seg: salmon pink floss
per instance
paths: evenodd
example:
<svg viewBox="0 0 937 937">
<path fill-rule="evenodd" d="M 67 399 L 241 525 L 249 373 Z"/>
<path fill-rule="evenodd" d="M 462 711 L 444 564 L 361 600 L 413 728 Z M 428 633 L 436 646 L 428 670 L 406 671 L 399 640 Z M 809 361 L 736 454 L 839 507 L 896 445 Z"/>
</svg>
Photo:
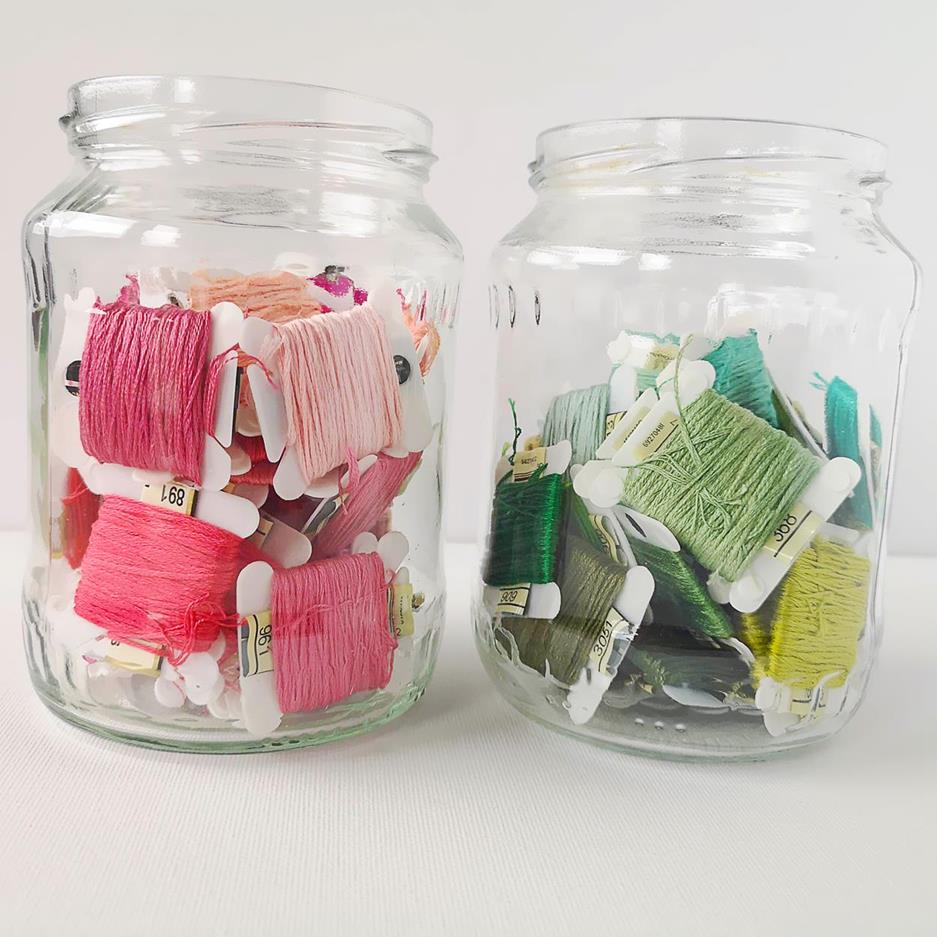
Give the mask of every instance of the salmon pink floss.
<svg viewBox="0 0 937 937">
<path fill-rule="evenodd" d="M 287 420 L 287 444 L 295 447 L 301 470 L 308 482 L 347 462 L 349 449 L 356 459 L 395 445 L 402 432 L 402 412 L 398 381 L 392 354 L 381 315 L 366 305 L 347 310 L 281 324 L 260 358 L 271 361 L 283 394 Z"/>
<path fill-rule="evenodd" d="M 81 576 L 75 596 L 75 612 L 105 630 L 112 639 L 143 648 L 164 647 L 170 664 L 181 663 L 190 653 L 209 649 L 223 628 L 236 628 L 238 618 L 233 612 L 233 588 L 240 568 L 261 556 L 255 551 L 244 551 L 245 541 L 233 534 L 198 519 L 127 498 L 112 496 L 103 497 L 82 564 Z"/>
<path fill-rule="evenodd" d="M 132 277 L 116 301 L 102 306 L 91 316 L 80 368 L 79 418 L 82 445 L 87 453 L 102 462 L 168 472 L 200 484 L 205 432 L 213 432 L 221 370 L 230 351 L 210 359 L 211 315 L 169 304 L 156 308 L 140 306 L 137 279 Z"/>
<path fill-rule="evenodd" d="M 98 515 L 100 497 L 89 490 L 77 469 L 69 467 L 66 478 L 66 491 L 62 498 L 63 509 L 62 516 L 62 535 L 65 557 L 71 568 L 76 569 L 80 567 L 90 539 L 92 527 Z"/>
<path fill-rule="evenodd" d="M 278 702 L 283 713 L 308 711 L 322 708 L 359 692 L 384 688 L 390 682 L 397 639 L 390 629 L 384 564 L 374 553 L 348 555 L 276 572 L 273 578 L 271 607 L 272 645 Z"/>
</svg>

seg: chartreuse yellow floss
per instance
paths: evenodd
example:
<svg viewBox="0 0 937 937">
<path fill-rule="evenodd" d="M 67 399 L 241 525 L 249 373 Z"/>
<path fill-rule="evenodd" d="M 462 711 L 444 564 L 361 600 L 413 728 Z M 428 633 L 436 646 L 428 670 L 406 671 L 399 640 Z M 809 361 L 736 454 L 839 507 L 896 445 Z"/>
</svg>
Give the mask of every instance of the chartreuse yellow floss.
<svg viewBox="0 0 937 937">
<path fill-rule="evenodd" d="M 843 685 L 856 660 L 858 642 L 865 624 L 871 571 L 870 561 L 847 547 L 818 536 L 800 555 L 780 587 L 771 621 L 770 640 L 764 662 L 764 675 L 782 684 L 801 689 L 812 689 L 822 682 L 826 686 L 834 687 Z"/>
</svg>

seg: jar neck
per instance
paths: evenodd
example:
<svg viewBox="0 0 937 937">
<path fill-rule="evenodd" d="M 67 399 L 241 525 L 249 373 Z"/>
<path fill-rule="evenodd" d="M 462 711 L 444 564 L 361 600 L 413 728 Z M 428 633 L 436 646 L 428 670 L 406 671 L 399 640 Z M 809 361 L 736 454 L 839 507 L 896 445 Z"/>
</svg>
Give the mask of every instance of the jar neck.
<svg viewBox="0 0 937 937">
<path fill-rule="evenodd" d="M 289 175 L 291 185 L 303 186 L 293 178 L 306 176 L 311 184 L 366 188 L 411 195 L 419 193 L 435 160 L 429 148 L 432 127 L 423 116 L 406 108 L 338 90 L 286 83 L 219 78 L 133 76 L 85 81 L 70 89 L 70 109 L 60 122 L 68 135 L 71 150 L 82 163 L 106 173 L 171 171 L 185 178 L 210 178 L 212 174 L 258 179 L 263 170 L 263 183 L 276 187 L 279 180 Z"/>
<path fill-rule="evenodd" d="M 532 178 L 532 185 L 543 200 L 616 196 L 653 199 L 661 205 L 735 206 L 739 209 L 819 209 L 825 205 L 861 212 L 868 211 L 877 204 L 887 184 L 882 173 L 857 173 L 854 168 L 836 159 L 791 157 L 717 158 L 634 166 L 618 157 L 605 154 L 599 157 L 567 161 L 560 165 L 539 169 Z"/>
</svg>

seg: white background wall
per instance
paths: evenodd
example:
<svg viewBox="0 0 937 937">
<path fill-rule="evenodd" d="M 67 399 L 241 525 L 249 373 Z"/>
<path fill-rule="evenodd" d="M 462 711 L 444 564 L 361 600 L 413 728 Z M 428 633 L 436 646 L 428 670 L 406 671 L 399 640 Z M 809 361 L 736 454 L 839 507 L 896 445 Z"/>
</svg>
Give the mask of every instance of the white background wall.
<svg viewBox="0 0 937 937">
<path fill-rule="evenodd" d="M 28 208 L 65 175 L 70 161 L 56 119 L 64 109 L 66 86 L 79 79 L 100 74 L 175 72 L 277 78 L 340 86 L 409 103 L 434 119 L 439 160 L 429 190 L 430 201 L 465 244 L 466 262 L 457 399 L 450 432 L 449 533 L 454 539 L 472 536 L 477 515 L 476 480 L 484 470 L 471 447 L 477 424 L 476 365 L 487 318 L 485 261 L 493 244 L 527 209 L 532 199 L 524 171 L 538 130 L 569 121 L 616 116 L 709 115 L 784 119 L 837 126 L 876 136 L 890 145 L 890 191 L 883 218 L 933 275 L 937 278 L 937 123 L 935 119 L 937 7 L 931 0 L 787 0 L 783 3 L 656 0 L 579 0 L 572 2 L 401 0 L 394 2 L 331 2 L 140 0 L 29 0 L 5 5 L 0 33 L 0 108 L 4 129 L 0 208 L 0 282 L 6 286 L 0 329 L 6 390 L 0 420 L 6 495 L 0 508 L 0 526 L 15 527 L 25 522 L 25 476 L 24 357 L 26 319 L 19 256 L 19 225 Z M 925 293 L 912 355 L 892 517 L 891 546 L 894 552 L 937 552 L 937 489 L 935 484 L 934 367 L 926 358 L 937 344 L 937 330 Z"/>
</svg>

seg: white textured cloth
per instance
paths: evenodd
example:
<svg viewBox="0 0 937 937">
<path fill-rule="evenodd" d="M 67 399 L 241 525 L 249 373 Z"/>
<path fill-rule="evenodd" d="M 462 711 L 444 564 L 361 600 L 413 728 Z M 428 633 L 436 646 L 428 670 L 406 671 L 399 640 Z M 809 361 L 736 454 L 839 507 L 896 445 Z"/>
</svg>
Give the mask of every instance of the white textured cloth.
<svg viewBox="0 0 937 937">
<path fill-rule="evenodd" d="M 0 934 L 18 937 L 273 935 L 566 935 L 817 937 L 887 934 L 932 935 L 937 805 L 937 676 L 934 629 L 937 560 L 890 561 L 886 639 L 867 700 L 851 724 L 831 743 L 805 753 L 755 765 L 675 764 L 625 756 L 561 737 L 523 719 L 495 694 L 483 672 L 471 641 L 467 599 L 474 554 L 463 546 L 449 550 L 450 615 L 439 666 L 426 698 L 395 724 L 349 742 L 308 750 L 234 757 L 163 754 L 98 739 L 56 720 L 31 692 L 17 638 L 20 537 L 0 534 L 0 587 L 10 644 L 0 685 L 3 750 L 0 771 Z"/>
</svg>

